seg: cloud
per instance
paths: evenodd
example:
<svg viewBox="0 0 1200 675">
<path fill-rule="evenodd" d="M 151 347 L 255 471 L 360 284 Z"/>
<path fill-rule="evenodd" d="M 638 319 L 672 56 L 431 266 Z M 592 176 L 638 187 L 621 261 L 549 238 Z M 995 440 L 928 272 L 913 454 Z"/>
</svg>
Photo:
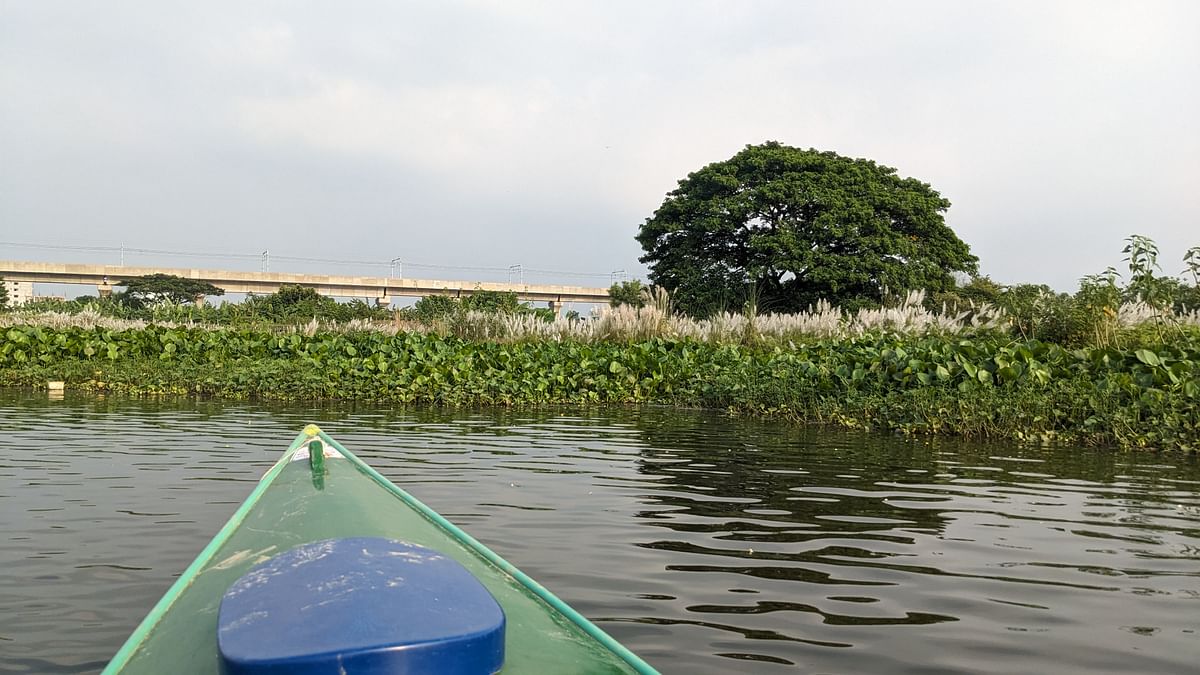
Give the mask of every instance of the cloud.
<svg viewBox="0 0 1200 675">
<path fill-rule="evenodd" d="M 342 154 L 383 156 L 410 166 L 421 166 L 433 171 L 477 170 L 491 156 L 513 153 L 538 127 L 546 101 L 538 92 L 495 87 L 456 85 L 385 87 L 366 81 L 332 80 L 316 77 L 308 91 L 292 95 L 240 98 L 235 105 L 241 127 L 260 143 L 302 143 L 315 149 Z"/>
<path fill-rule="evenodd" d="M 1200 6 L 1187 3 L 927 3 L 819 5 L 711 2 L 568 4 L 473 2 L 420 6 L 356 1 L 337 8 L 225 5 L 186 9 L 134 2 L 44 10 L 5 4 L 0 16 L 0 115 L 0 222 L 67 240 L 115 230 L 163 248 L 194 245 L 191 232 L 204 226 L 228 246 L 282 247 L 304 230 L 311 246 L 345 258 L 401 249 L 413 259 L 487 267 L 519 262 L 551 269 L 637 269 L 636 228 L 685 174 L 765 139 L 871 158 L 930 183 L 954 202 L 947 219 L 983 260 L 983 270 L 1005 281 L 1047 282 L 1068 290 L 1078 277 L 1118 263 L 1122 237 L 1135 231 L 1155 236 L 1171 261 L 1193 242 L 1200 215 L 1200 134 L 1194 122 L 1200 103 L 1200 44 L 1191 35 Z"/>
</svg>

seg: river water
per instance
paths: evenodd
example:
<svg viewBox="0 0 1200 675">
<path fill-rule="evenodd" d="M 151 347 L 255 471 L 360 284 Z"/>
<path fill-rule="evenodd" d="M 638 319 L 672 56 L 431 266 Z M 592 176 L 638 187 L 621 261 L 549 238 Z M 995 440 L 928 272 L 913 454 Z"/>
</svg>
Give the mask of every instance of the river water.
<svg viewBox="0 0 1200 675">
<path fill-rule="evenodd" d="M 412 411 L 347 404 L 320 406 L 117 399 L 0 392 L 0 673 L 91 672 L 100 669 L 166 588 L 208 541 L 304 424 L 314 420 L 366 461 L 534 577 L 664 672 L 1021 673 L 1196 673 L 1200 665 L 1200 467 L 1195 456 L 919 441 L 811 430 L 706 412 L 663 410 Z"/>
</svg>

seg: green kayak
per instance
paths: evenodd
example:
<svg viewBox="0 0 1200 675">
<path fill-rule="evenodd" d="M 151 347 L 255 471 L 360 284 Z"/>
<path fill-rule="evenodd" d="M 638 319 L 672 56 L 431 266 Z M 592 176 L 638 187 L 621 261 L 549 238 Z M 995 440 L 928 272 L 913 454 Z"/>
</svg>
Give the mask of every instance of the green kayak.
<svg viewBox="0 0 1200 675">
<path fill-rule="evenodd" d="M 218 647 L 218 617 L 223 599 L 234 585 L 293 550 L 324 541 L 351 538 L 380 538 L 429 549 L 459 564 L 496 600 L 508 625 L 498 638 L 503 644 L 503 673 L 653 673 L 658 672 L 535 581 L 367 465 L 312 424 L 301 433 L 222 528 L 148 614 L 105 669 L 104 673 L 216 673 L 222 669 L 222 653 Z"/>
</svg>

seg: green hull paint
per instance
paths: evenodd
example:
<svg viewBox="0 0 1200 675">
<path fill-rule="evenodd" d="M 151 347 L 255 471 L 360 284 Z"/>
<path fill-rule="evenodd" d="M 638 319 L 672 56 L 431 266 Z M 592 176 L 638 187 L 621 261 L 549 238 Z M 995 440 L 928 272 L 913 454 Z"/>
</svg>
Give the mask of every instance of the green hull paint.
<svg viewBox="0 0 1200 675">
<path fill-rule="evenodd" d="M 480 579 L 504 609 L 507 621 L 505 673 L 656 673 L 654 669 L 524 574 L 386 479 L 323 433 L 311 428 L 311 434 L 301 434 L 222 529 L 147 616 L 110 663 L 103 673 L 216 673 L 219 668 L 216 643 L 217 610 L 224 590 L 254 565 L 299 544 L 328 538 L 374 536 L 398 539 L 433 548 L 455 558 Z M 319 474 L 304 460 L 292 461 L 295 454 L 311 445 L 317 448 L 321 442 L 343 454 L 343 458 L 326 459 Z"/>
</svg>

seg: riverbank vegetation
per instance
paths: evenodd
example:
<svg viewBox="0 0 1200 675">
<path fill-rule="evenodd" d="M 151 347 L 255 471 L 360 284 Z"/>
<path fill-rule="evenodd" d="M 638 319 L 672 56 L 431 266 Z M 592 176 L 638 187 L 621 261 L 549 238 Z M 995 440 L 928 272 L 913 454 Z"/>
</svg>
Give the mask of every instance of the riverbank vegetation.
<svg viewBox="0 0 1200 675">
<path fill-rule="evenodd" d="M 719 312 L 698 319 L 679 314 L 662 288 L 643 289 L 638 302 L 622 302 L 589 320 L 532 311 L 507 294 L 483 295 L 469 302 L 446 298 L 428 299 L 406 312 L 383 313 L 364 303 L 338 303 L 301 288 L 251 299 L 236 309 L 164 303 L 141 308 L 147 318 L 102 311 L 100 302 L 50 313 L 38 308 L 0 313 L 0 385 L 38 387 L 53 379 L 87 391 L 271 399 L 347 399 L 433 405 L 647 404 L 716 408 L 810 423 L 890 431 L 1127 447 L 1194 449 L 1200 446 L 1200 314 L 1185 304 L 1196 286 L 1141 273 L 1146 256 L 1131 255 L 1129 284 L 1112 272 L 1085 279 L 1074 295 L 1028 286 L 1003 287 L 981 278 L 932 297 L 913 291 L 882 306 L 847 310 L 822 301 L 805 312 L 760 314 L 751 302 L 739 313 Z"/>
<path fill-rule="evenodd" d="M 345 399 L 444 405 L 513 405 L 558 403 L 655 404 L 717 408 L 807 422 L 911 433 L 942 433 L 1026 441 L 1182 449 L 1200 448 L 1200 246 L 1186 252 L 1184 277 L 1163 276 L 1155 242 L 1136 234 L 1125 241 L 1126 279 L 1113 269 L 1083 278 L 1076 293 L 1060 293 L 1036 284 L 1003 285 L 975 274 L 977 260 L 942 220 L 949 203 L 928 185 L 866 160 L 767 143 L 688 175 L 639 232 L 654 283 L 621 282 L 610 289 L 611 306 L 593 317 L 559 316 L 521 304 L 515 294 L 477 291 L 460 298 L 427 296 L 408 309 L 387 310 L 366 299 L 342 304 L 300 286 L 217 306 L 195 301 L 220 290 L 175 277 L 120 281 L 126 290 L 107 299 L 87 298 L 0 311 L 0 385 L 41 386 L 54 379 L 83 390 L 274 399 Z"/>
<path fill-rule="evenodd" d="M 1200 442 L 1200 333 L 1190 330 L 1169 345 L 1069 349 L 1037 340 L 1015 340 L 1003 335 L 901 337 L 883 334 L 817 339 L 791 345 L 704 342 L 686 338 L 594 342 L 531 340 L 508 343 L 465 339 L 433 333 L 319 332 L 312 335 L 232 329 L 176 328 L 154 325 L 134 330 L 29 326 L 4 328 L 0 342 L 0 385 L 35 386 L 59 379 L 76 389 L 144 394 L 170 394 L 271 399 L 346 399 L 445 405 L 504 405 L 558 403 L 646 403 L 717 408 L 815 423 L 915 433 L 938 433 L 1130 447 L 1195 448 Z"/>
</svg>

